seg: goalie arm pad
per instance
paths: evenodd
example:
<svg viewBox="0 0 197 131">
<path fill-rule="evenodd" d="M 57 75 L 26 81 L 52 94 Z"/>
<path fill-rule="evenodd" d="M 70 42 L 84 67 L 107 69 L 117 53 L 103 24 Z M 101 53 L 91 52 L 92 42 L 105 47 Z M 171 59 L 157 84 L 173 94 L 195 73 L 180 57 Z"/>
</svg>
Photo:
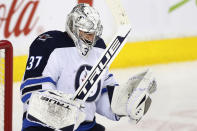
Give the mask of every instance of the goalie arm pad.
<svg viewBox="0 0 197 131">
<path fill-rule="evenodd" d="M 113 92 L 111 107 L 113 112 L 120 116 L 128 116 L 132 119 L 136 120 L 137 121 L 141 119 L 146 113 L 150 106 L 151 102 L 149 95 L 156 91 L 156 82 L 154 77 L 152 77 L 151 73 L 148 69 L 147 71 L 143 72 L 132 77 L 125 83 L 123 85 L 116 87 L 115 88 Z"/>
<path fill-rule="evenodd" d="M 75 100 L 71 99 L 73 95 L 69 94 L 65 94 L 59 91 L 55 90 L 47 90 L 43 92 L 38 92 L 32 93 L 32 95 L 30 99 L 29 106 L 27 112 L 27 116 L 26 116 L 29 121 L 43 125 L 57 130 L 69 127 L 74 127 L 75 130 L 80 124 L 82 122 L 85 120 L 85 114 L 82 109 L 82 101 L 77 99 Z"/>
<path fill-rule="evenodd" d="M 108 86 L 105 88 L 103 88 L 107 90 L 104 93 L 103 91 L 98 101 L 96 101 L 96 112 L 101 115 L 104 116 L 109 119 L 114 121 L 118 121 L 119 119 L 119 118 L 111 109 L 111 100 L 114 87 L 115 86 Z"/>
</svg>

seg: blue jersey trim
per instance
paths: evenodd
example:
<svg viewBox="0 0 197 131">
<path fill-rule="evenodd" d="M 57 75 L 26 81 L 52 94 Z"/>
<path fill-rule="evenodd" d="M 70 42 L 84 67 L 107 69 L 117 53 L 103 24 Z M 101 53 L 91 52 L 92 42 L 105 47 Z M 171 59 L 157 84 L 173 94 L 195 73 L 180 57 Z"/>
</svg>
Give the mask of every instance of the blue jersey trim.
<svg viewBox="0 0 197 131">
<path fill-rule="evenodd" d="M 26 118 L 23 120 L 22 128 L 22 131 L 23 131 L 23 129 L 27 128 L 31 126 L 41 126 L 43 125 L 36 123 L 28 121 Z"/>
<path fill-rule="evenodd" d="M 50 78 L 52 77 L 45 77 L 43 78 L 39 78 L 31 79 L 27 80 L 21 85 L 20 90 L 24 88 L 26 86 L 28 86 L 34 84 L 42 83 L 46 82 L 50 82 L 54 84 L 55 86 L 56 84 L 57 83 Z"/>
<path fill-rule="evenodd" d="M 114 84 L 114 86 L 119 86 L 119 84 Z"/>
<path fill-rule="evenodd" d="M 103 88 L 101 92 L 101 94 L 105 94 L 103 93 L 107 92 L 107 88 Z"/>
<path fill-rule="evenodd" d="M 21 90 L 26 86 L 28 86 L 34 84 L 42 83 L 46 82 L 50 82 L 54 84 L 55 86 L 56 84 L 57 83 L 50 78 L 52 77 L 46 77 L 42 78 L 38 78 L 26 80 L 21 86 L 20 89 Z"/>
<path fill-rule="evenodd" d="M 32 93 L 30 93 L 26 95 L 22 98 L 22 102 L 24 103 L 30 98 Z"/>
<path fill-rule="evenodd" d="M 107 78 L 106 77 L 105 81 L 109 79 L 111 77 L 113 77 L 113 74 L 109 74 Z"/>
<path fill-rule="evenodd" d="M 107 88 L 103 88 L 101 92 L 101 95 L 107 92 L 108 92 Z M 119 86 L 119 84 L 115 84 L 112 86 Z"/>
<path fill-rule="evenodd" d="M 34 88 L 35 91 L 35 88 L 33 87 L 30 86 L 36 84 L 41 84 L 46 82 L 50 82 L 54 84 L 55 86 L 56 84 L 55 80 L 54 82 L 50 77 L 43 77 L 45 78 L 41 78 L 29 79 L 27 80 L 21 85 L 20 89 L 23 94 L 23 90 L 27 89 L 28 88 L 28 89 L 32 88 L 32 89 L 27 92 L 26 91 L 27 94 L 22 97 L 22 102 L 24 103 L 30 98 L 32 93 L 30 93 L 34 90 L 33 89 Z M 30 87 L 26 87 L 27 86 L 28 86 Z"/>
<path fill-rule="evenodd" d="M 96 123 L 95 120 L 93 122 L 85 125 L 81 125 L 74 131 L 87 131 L 94 127 Z"/>
</svg>

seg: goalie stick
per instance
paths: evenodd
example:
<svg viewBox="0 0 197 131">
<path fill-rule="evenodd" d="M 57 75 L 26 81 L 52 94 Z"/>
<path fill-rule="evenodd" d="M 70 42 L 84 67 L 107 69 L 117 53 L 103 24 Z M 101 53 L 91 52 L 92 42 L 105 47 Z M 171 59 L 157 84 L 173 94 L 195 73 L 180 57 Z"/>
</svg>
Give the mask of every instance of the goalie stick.
<svg viewBox="0 0 197 131">
<path fill-rule="evenodd" d="M 128 36 L 131 30 L 131 26 L 130 26 L 128 18 L 126 14 L 126 13 L 121 5 L 119 0 L 106 0 L 110 8 L 113 15 L 118 26 L 118 30 L 115 36 L 105 50 L 101 56 L 98 60 L 98 61 L 88 74 L 88 75 L 77 90 L 74 95 L 73 99 L 79 98 L 83 100 L 85 102 L 89 95 L 91 91 L 91 88 L 99 81 L 101 77 L 104 73 L 106 68 L 107 67 L 111 64 L 122 48 L 125 44 Z"/>
</svg>

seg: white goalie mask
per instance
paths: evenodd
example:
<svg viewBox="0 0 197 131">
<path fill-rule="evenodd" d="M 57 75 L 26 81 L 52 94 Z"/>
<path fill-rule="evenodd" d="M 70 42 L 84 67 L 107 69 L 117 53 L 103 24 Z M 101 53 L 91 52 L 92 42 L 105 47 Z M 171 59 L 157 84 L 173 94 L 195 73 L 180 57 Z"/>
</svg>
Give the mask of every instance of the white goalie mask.
<svg viewBox="0 0 197 131">
<path fill-rule="evenodd" d="M 79 50 L 82 55 L 85 56 L 88 54 L 89 50 L 93 47 L 100 36 L 101 36 L 102 32 L 102 28 L 103 28 L 100 21 L 100 17 L 98 12 L 92 7 L 87 4 L 81 3 L 83 4 L 79 4 L 73 8 L 73 9 L 68 15 L 66 25 L 66 30 L 67 32 L 73 40 L 76 46 Z"/>
</svg>

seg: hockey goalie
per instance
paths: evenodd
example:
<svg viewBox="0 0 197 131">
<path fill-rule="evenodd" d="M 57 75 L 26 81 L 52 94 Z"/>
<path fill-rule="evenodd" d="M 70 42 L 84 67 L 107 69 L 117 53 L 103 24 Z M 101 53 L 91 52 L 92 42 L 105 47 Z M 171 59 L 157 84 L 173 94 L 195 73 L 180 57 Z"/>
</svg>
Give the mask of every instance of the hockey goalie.
<svg viewBox="0 0 197 131">
<path fill-rule="evenodd" d="M 156 89 L 156 82 L 150 70 L 147 70 L 128 78 L 124 84 L 120 85 L 116 82 L 114 76 L 106 69 L 105 73 L 93 87 L 91 87 L 91 92 L 85 102 L 82 101 L 81 96 L 78 96 L 77 99 L 73 99 L 73 95 L 80 85 L 85 79 L 93 66 L 96 64 L 97 60 L 106 47 L 105 43 L 101 37 L 102 31 L 102 25 L 97 11 L 92 7 L 87 4 L 77 4 L 69 14 L 66 23 L 66 32 L 57 31 L 57 30 L 45 32 L 37 37 L 30 46 L 26 69 L 20 89 L 21 93 L 21 99 L 24 105 L 24 109 L 22 131 L 51 131 L 55 130 L 68 131 L 104 131 L 106 127 L 96 122 L 95 112 L 111 120 L 117 121 L 123 117 L 128 117 L 132 120 L 137 122 L 145 115 L 149 108 L 152 100 L 150 96 Z"/>
</svg>

